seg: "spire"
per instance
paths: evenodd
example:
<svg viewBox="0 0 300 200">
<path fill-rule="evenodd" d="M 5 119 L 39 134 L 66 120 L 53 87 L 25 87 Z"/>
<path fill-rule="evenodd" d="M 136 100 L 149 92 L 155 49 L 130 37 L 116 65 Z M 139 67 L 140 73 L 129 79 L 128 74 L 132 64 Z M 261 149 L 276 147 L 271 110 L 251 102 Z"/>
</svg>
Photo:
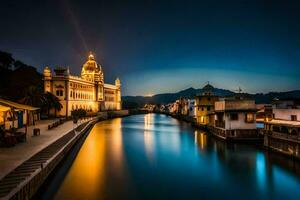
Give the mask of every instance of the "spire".
<svg viewBox="0 0 300 200">
<path fill-rule="evenodd" d="M 93 53 L 90 51 L 89 53 L 88 60 L 95 60 L 94 57 Z"/>
<path fill-rule="evenodd" d="M 115 85 L 118 86 L 122 85 L 121 84 L 120 79 L 117 77 L 115 81 Z"/>
<path fill-rule="evenodd" d="M 44 75 L 44 77 L 51 77 L 52 73 L 51 75 L 51 71 L 49 67 L 47 65 L 44 69 L 43 73 Z"/>
</svg>

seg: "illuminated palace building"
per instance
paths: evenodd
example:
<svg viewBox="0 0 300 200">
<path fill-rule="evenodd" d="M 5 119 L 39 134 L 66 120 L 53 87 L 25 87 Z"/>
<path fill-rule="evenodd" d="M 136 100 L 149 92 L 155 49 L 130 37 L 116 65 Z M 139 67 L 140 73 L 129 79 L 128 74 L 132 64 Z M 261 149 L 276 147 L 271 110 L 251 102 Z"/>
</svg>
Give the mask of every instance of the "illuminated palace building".
<svg viewBox="0 0 300 200">
<path fill-rule="evenodd" d="M 84 109 L 89 112 L 97 112 L 107 110 L 121 110 L 121 97 L 120 80 L 117 78 L 114 85 L 104 83 L 104 74 L 101 65 L 98 64 L 92 54 L 90 54 L 86 63 L 82 65 L 81 77 L 75 76 L 70 75 L 70 70 L 63 67 L 58 67 L 54 69 L 55 75 L 53 75 L 49 67 L 45 67 L 44 72 L 44 88 L 45 92 L 50 92 L 56 96 L 59 100 L 63 107 L 56 113 L 60 116 L 70 116 L 72 110 L 79 109 Z"/>
</svg>

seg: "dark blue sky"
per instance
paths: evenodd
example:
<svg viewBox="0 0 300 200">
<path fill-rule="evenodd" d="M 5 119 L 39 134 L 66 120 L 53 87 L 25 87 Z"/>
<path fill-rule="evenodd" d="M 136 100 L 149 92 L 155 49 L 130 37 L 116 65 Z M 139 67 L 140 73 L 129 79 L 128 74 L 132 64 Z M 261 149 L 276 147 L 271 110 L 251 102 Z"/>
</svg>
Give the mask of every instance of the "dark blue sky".
<svg viewBox="0 0 300 200">
<path fill-rule="evenodd" d="M 93 51 L 104 69 L 106 82 L 113 82 L 115 77 L 120 77 L 125 95 L 146 95 L 164 92 L 173 92 L 190 87 L 202 87 L 206 81 L 210 81 L 214 86 L 227 89 L 234 90 L 240 87 L 247 92 L 287 91 L 300 88 L 300 1 L 294 0 L 226 0 L 188 1 L 147 0 L 131 1 L 127 0 L 113 1 L 73 1 L 69 0 L 27 1 L 12 1 L 1 2 L 0 11 L 0 49 L 12 53 L 17 58 L 28 64 L 35 66 L 40 70 L 46 65 L 53 67 L 59 65 L 68 65 L 74 74 L 79 74 L 82 64 L 85 60 L 89 51 Z"/>
</svg>

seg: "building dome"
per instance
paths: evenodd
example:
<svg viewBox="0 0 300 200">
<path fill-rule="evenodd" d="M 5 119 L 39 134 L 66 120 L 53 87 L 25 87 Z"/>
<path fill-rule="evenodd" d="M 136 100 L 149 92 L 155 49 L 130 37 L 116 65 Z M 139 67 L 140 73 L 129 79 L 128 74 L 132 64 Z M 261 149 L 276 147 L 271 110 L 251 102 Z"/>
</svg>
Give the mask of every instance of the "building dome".
<svg viewBox="0 0 300 200">
<path fill-rule="evenodd" d="M 82 71 L 89 72 L 94 72 L 101 71 L 101 66 L 96 62 L 93 54 L 91 52 L 88 57 L 88 59 L 85 63 L 82 68 Z"/>
<path fill-rule="evenodd" d="M 91 81 L 101 81 L 99 82 L 103 81 L 103 74 L 101 65 L 98 64 L 95 59 L 94 55 L 91 52 L 88 57 L 88 59 L 83 65 L 81 73 L 81 77 L 84 79 Z"/>
</svg>

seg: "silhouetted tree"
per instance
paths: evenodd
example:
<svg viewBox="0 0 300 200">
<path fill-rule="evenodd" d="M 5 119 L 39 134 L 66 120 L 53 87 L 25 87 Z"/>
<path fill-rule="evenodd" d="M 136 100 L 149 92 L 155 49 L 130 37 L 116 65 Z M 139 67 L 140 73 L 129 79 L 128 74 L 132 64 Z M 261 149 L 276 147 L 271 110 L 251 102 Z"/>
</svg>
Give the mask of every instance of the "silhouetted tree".
<svg viewBox="0 0 300 200">
<path fill-rule="evenodd" d="M 43 104 L 44 109 L 45 107 L 48 113 L 48 117 L 50 114 L 50 110 L 53 109 L 54 109 L 55 113 L 55 118 L 57 115 L 57 111 L 60 111 L 62 109 L 62 105 L 59 101 L 59 100 L 56 96 L 49 92 L 48 92 L 43 95 L 45 95 L 45 99 L 46 99 L 44 106 Z"/>
<path fill-rule="evenodd" d="M 36 107 L 41 107 L 45 106 L 48 102 L 47 101 L 46 94 L 44 94 L 42 89 L 41 88 L 37 86 L 31 85 L 26 89 L 24 97 L 18 102 L 28 105 L 30 105 Z"/>
<path fill-rule="evenodd" d="M 22 62 L 18 60 L 14 62 L 14 68 L 15 70 L 21 67 L 28 66 Z"/>
<path fill-rule="evenodd" d="M 12 70 L 15 60 L 13 59 L 12 54 L 6 52 L 0 51 L 0 68 L 5 69 L 7 69 Z"/>
<path fill-rule="evenodd" d="M 72 118 L 74 123 L 77 123 L 78 120 L 84 117 L 86 117 L 87 113 L 86 110 L 79 108 L 81 109 L 72 110 L 71 113 Z"/>
</svg>

